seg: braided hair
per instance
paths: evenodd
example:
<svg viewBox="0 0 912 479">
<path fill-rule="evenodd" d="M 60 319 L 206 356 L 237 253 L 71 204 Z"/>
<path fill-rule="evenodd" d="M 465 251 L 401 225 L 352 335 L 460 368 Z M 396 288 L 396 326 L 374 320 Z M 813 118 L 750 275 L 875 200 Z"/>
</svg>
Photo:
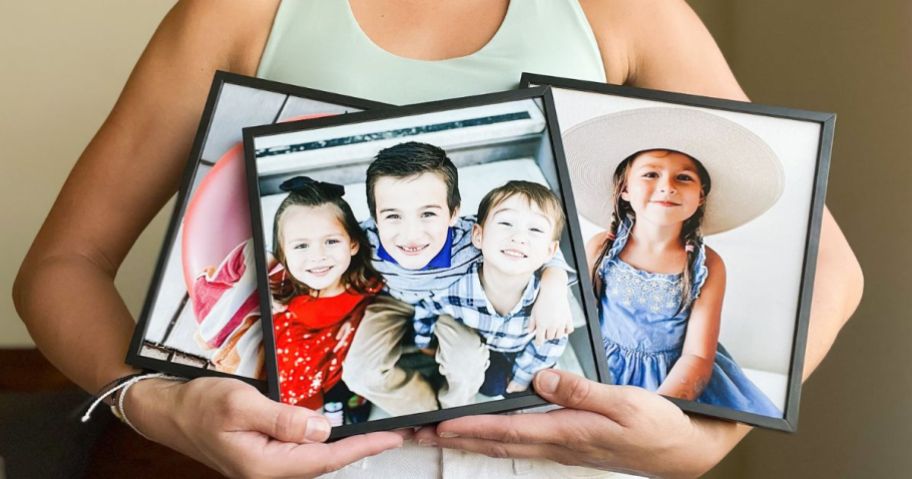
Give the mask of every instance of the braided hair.
<svg viewBox="0 0 912 479">
<path fill-rule="evenodd" d="M 683 222 L 680 238 L 686 253 L 686 259 L 682 274 L 682 297 L 677 314 L 690 308 L 693 302 L 692 294 L 694 286 L 693 267 L 699 253 L 699 248 L 703 241 L 700 229 L 705 213 L 706 199 L 710 191 L 711 184 L 710 176 L 703 165 L 696 159 L 682 152 L 677 152 L 686 156 L 694 162 L 701 184 L 701 192 L 704 199 L 691 217 Z M 635 222 L 635 213 L 629 202 L 622 198 L 622 193 L 626 190 L 628 173 L 634 161 L 641 155 L 648 152 L 667 151 L 673 150 L 658 150 L 654 149 L 635 152 L 620 162 L 613 176 L 614 187 L 611 198 L 614 209 L 604 243 L 601 245 L 592 274 L 592 279 L 596 297 L 600 296 L 605 285 L 597 271 L 612 247 L 621 223 L 625 218 Z"/>
<path fill-rule="evenodd" d="M 382 284 L 382 277 L 373 267 L 371 261 L 371 247 L 365 234 L 362 230 L 349 205 L 343 198 L 345 191 L 342 185 L 317 181 L 305 176 L 296 176 L 282 183 L 280 189 L 289 193 L 279 206 L 274 218 L 273 231 L 273 251 L 277 260 L 285 268 L 280 278 L 270 278 L 270 288 L 275 299 L 285 305 L 293 298 L 300 295 L 318 296 L 318 292 L 293 277 L 288 268 L 281 240 L 283 233 L 281 219 L 286 210 L 292 206 L 318 207 L 324 205 L 331 205 L 337 218 L 344 228 L 353 243 L 358 243 L 358 251 L 353 257 L 347 271 L 342 274 L 342 281 L 347 290 L 361 294 L 369 294 L 377 292 Z"/>
</svg>

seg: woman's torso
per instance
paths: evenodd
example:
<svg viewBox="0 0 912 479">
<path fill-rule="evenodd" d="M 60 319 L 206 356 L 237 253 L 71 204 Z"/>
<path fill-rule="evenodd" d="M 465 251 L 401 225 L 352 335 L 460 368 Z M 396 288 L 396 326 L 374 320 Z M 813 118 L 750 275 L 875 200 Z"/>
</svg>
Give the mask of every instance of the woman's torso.
<svg viewBox="0 0 912 479">
<path fill-rule="evenodd" d="M 454 58 L 435 49 L 413 49 L 405 54 L 416 54 L 416 58 L 409 58 L 393 44 L 401 32 L 376 24 L 367 33 L 362 29 L 356 2 L 307 0 L 281 3 L 257 70 L 259 77 L 385 102 L 403 104 L 505 90 L 515 88 L 523 71 L 605 82 L 606 74 L 596 40 L 582 8 L 573 0 L 515 0 L 499 13 L 492 5 L 478 15 L 501 15 L 495 30 L 469 27 L 471 39 L 450 33 L 453 39 L 460 38 L 467 51 L 457 53 Z M 333 474 L 335 478 L 380 476 L 386 473 L 399 477 L 509 477 L 514 475 L 532 477 L 621 477 L 610 473 L 566 466 L 542 460 L 493 459 L 466 452 L 423 448 L 410 445 L 405 448 L 361 461 Z M 423 35 L 421 25 L 411 28 L 412 35 Z M 437 38 L 432 44 L 445 45 L 448 41 Z M 477 23 L 491 27 L 490 18 Z M 413 471 L 411 475 L 404 476 L 403 471 Z"/>
<path fill-rule="evenodd" d="M 360 15 L 354 10 L 359 2 L 304 0 L 280 4 L 256 74 L 265 78 L 395 104 L 404 104 L 514 89 L 523 71 L 605 82 L 605 71 L 595 38 L 583 10 L 575 0 L 527 0 L 511 2 L 501 13 L 494 7 L 477 12 L 482 27 L 469 29 L 465 42 L 471 52 L 447 47 L 457 36 L 452 33 L 432 33 L 420 26 L 405 27 L 399 36 L 411 36 L 416 43 L 424 38 L 431 48 L 411 48 L 396 41 L 395 31 L 390 32 L 390 25 L 378 22 L 364 10 Z M 454 58 L 427 60 L 403 56 L 399 52 L 423 58 L 440 58 L 439 53 L 460 55 Z M 363 30 L 361 24 L 370 26 L 370 32 Z"/>
</svg>

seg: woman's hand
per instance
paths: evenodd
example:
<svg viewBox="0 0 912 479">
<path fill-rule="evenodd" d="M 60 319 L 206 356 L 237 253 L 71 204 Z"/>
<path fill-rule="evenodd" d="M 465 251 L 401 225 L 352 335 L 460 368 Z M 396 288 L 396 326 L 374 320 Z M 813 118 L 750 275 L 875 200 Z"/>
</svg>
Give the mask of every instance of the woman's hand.
<svg viewBox="0 0 912 479">
<path fill-rule="evenodd" d="M 203 463 L 229 477 L 313 477 L 336 470 L 352 462 L 402 445 L 404 434 L 396 432 L 380 432 L 346 438 L 330 444 L 322 443 L 329 437 L 330 427 L 328 420 L 320 414 L 305 408 L 287 405 L 270 400 L 252 386 L 237 380 L 217 378 L 201 378 L 185 383 L 156 379 L 142 381 L 130 388 L 125 399 L 125 413 L 138 430 L 151 439 L 175 449 Z"/>
<path fill-rule="evenodd" d="M 461 449 L 494 457 L 545 458 L 565 464 L 661 477 L 695 477 L 709 470 L 728 452 L 733 436 L 742 437 L 750 428 L 731 423 L 688 416 L 669 401 L 658 395 L 637 387 L 604 385 L 564 371 L 544 370 L 537 374 L 533 383 L 536 392 L 545 399 L 566 408 L 542 413 L 464 417 L 440 423 L 436 428 L 426 428 L 416 433 L 419 444 Z"/>
</svg>

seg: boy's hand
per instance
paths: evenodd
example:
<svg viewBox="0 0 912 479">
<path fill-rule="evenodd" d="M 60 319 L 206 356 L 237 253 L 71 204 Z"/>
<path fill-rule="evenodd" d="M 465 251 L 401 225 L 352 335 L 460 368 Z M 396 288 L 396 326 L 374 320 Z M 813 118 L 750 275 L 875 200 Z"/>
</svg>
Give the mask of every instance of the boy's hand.
<svg viewBox="0 0 912 479">
<path fill-rule="evenodd" d="M 344 347 L 349 341 L 351 335 L 354 330 L 351 324 L 351 320 L 346 320 L 341 326 L 335 337 L 337 343 L 331 352 L 335 353 Z"/>
<path fill-rule="evenodd" d="M 572 316 L 568 298 L 567 283 L 567 272 L 557 268 L 547 268 L 542 275 L 540 291 L 533 306 L 528 328 L 529 333 L 535 334 L 534 342 L 538 346 L 542 345 L 546 340 L 556 339 L 568 335 L 573 331 Z"/>
</svg>

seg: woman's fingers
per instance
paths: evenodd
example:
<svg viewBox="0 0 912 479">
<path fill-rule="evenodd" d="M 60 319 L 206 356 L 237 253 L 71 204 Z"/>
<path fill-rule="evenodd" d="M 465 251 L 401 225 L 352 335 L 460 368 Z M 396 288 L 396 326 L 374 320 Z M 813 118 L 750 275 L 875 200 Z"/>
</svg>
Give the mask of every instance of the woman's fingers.
<svg viewBox="0 0 912 479">
<path fill-rule="evenodd" d="M 400 436 L 404 441 L 412 439 L 415 437 L 415 430 L 411 428 L 406 428 L 402 429 L 392 430 L 391 432 Z"/>
<path fill-rule="evenodd" d="M 325 441 L 329 436 L 331 426 L 329 422 L 323 415 L 302 407 L 293 406 L 274 401 L 264 396 L 254 389 L 250 388 L 231 391 L 230 396 L 225 398 L 226 416 L 237 418 L 240 426 L 238 430 L 253 430 L 280 441 L 292 443 L 308 443 Z"/>
<path fill-rule="evenodd" d="M 437 426 L 436 433 L 441 439 L 449 439 L 454 437 L 480 439 L 515 444 L 542 444 L 563 445 L 584 440 L 594 435 L 620 434 L 622 429 L 619 425 L 597 414 L 585 411 L 561 410 L 545 413 L 539 413 L 501 416 L 495 415 L 465 417 L 443 422 Z M 429 440 L 426 432 L 420 431 L 419 439 Z"/>
<path fill-rule="evenodd" d="M 379 432 L 348 438 L 329 444 L 323 442 L 329 437 L 330 427 L 325 417 L 308 409 L 272 401 L 250 385 L 234 379 L 212 378 L 200 378 L 184 383 L 175 383 L 150 380 L 136 384 L 127 398 L 141 429 L 151 431 L 156 439 L 204 463 L 230 477 L 281 477 L 310 478 L 342 467 L 357 460 L 401 445 L 411 431 Z M 157 413 L 175 416 L 174 427 L 168 427 Z"/>
<path fill-rule="evenodd" d="M 335 471 L 351 463 L 366 457 L 375 455 L 387 450 L 401 447 L 403 440 L 402 436 L 394 432 L 377 432 L 346 438 L 333 443 L 290 445 L 284 445 L 280 443 L 273 443 L 268 446 L 276 449 L 263 455 L 268 458 L 269 475 L 276 477 L 310 477 Z"/>
<path fill-rule="evenodd" d="M 604 385 L 567 372 L 556 370 L 543 370 L 537 374 L 533 383 L 537 391 L 544 399 L 567 408 L 542 414 L 501 415 L 487 415 L 463 417 L 443 422 L 437 426 L 436 433 L 443 438 L 456 436 L 462 438 L 475 438 L 508 443 L 565 445 L 570 441 L 592 440 L 596 434 L 604 442 L 621 436 L 626 425 L 633 423 L 639 410 L 638 401 L 645 401 L 639 389 Z M 419 437 L 428 442 L 427 433 L 422 432 Z"/>
<path fill-rule="evenodd" d="M 639 412 L 643 410 L 642 404 L 657 400 L 666 402 L 668 406 L 674 407 L 671 403 L 652 393 L 637 387 L 605 385 L 568 372 L 554 369 L 547 369 L 539 372 L 532 381 L 536 392 L 549 402 L 572 409 L 595 412 L 623 426 L 627 426 L 636 419 Z"/>
</svg>

